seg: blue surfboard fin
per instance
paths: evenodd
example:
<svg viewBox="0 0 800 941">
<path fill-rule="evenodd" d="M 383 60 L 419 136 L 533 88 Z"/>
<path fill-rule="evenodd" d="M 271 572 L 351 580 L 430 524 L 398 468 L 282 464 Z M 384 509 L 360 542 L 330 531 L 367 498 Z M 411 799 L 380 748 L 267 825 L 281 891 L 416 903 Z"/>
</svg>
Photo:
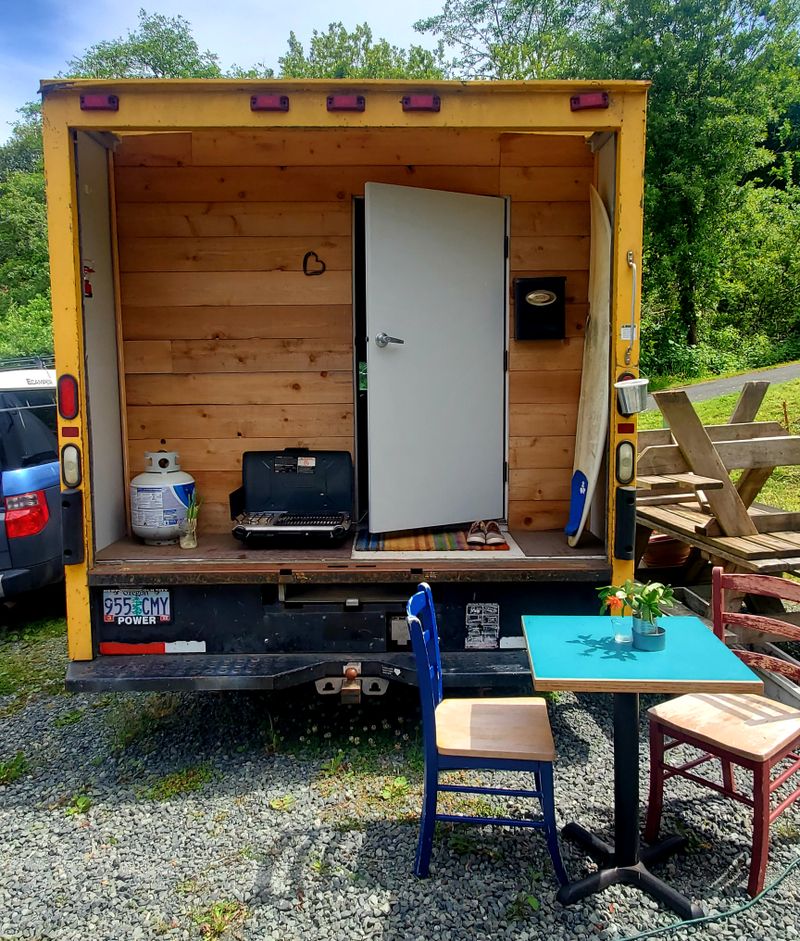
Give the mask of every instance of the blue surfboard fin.
<svg viewBox="0 0 800 941">
<path fill-rule="evenodd" d="M 569 519 L 565 528 L 565 532 L 568 536 L 572 536 L 578 531 L 585 506 L 588 490 L 588 480 L 585 474 L 581 470 L 576 470 L 573 475 L 571 486 L 571 499 Z"/>
</svg>

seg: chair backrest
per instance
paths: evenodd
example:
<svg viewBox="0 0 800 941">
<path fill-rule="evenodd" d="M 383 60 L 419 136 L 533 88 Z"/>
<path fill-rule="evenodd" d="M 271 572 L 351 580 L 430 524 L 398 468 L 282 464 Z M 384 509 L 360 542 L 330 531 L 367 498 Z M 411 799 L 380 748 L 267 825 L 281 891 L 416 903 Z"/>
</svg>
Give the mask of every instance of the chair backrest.
<svg viewBox="0 0 800 941">
<path fill-rule="evenodd" d="M 712 615 L 714 632 L 724 643 L 726 626 L 737 627 L 771 638 L 800 641 L 800 628 L 774 617 L 726 610 L 726 591 L 731 591 L 800 603 L 800 584 L 778 577 L 755 574 L 726 574 L 720 566 L 712 569 Z M 735 654 L 747 665 L 785 676 L 796 683 L 800 683 L 800 666 L 771 655 L 748 650 L 734 649 Z"/>
<path fill-rule="evenodd" d="M 430 586 L 426 583 L 421 583 L 417 591 L 409 600 L 406 607 L 409 632 L 415 657 L 418 682 L 420 692 L 424 732 L 427 738 L 429 732 L 435 729 L 435 709 L 443 696 L 439 642 L 433 601 Z"/>
</svg>

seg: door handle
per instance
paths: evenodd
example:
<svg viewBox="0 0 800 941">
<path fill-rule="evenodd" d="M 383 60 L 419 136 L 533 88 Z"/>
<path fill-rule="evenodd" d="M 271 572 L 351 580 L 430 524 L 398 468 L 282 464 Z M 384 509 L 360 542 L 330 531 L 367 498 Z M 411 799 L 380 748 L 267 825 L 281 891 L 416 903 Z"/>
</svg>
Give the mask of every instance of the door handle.
<svg viewBox="0 0 800 941">
<path fill-rule="evenodd" d="M 390 336 L 383 332 L 381 332 L 375 336 L 375 344 L 380 348 L 385 348 L 389 343 L 404 344 L 405 340 Z"/>
</svg>

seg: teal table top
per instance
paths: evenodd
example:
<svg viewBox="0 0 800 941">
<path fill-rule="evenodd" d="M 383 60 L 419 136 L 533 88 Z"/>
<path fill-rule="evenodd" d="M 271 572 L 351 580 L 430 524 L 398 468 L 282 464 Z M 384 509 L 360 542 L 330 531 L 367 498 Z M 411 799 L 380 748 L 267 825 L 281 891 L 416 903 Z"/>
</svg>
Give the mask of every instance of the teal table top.
<svg viewBox="0 0 800 941">
<path fill-rule="evenodd" d="M 667 617 L 660 622 L 666 630 L 665 650 L 654 652 L 639 651 L 630 644 L 618 644 L 613 637 L 611 619 L 606 616 L 523 616 L 522 623 L 532 669 L 534 688 L 538 691 L 564 690 L 606 692 L 739 692 L 762 693 L 763 683 L 702 621 L 694 617 Z"/>
</svg>

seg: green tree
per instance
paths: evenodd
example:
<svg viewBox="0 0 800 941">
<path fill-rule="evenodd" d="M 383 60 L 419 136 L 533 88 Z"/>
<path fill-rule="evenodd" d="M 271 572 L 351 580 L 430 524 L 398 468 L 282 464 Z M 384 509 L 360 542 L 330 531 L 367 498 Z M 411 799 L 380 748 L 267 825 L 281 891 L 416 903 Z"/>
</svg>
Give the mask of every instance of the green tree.
<svg viewBox="0 0 800 941">
<path fill-rule="evenodd" d="M 571 78 L 580 71 L 582 40 L 594 14 L 595 4 L 592 0 L 446 0 L 442 12 L 435 16 L 423 19 L 414 24 L 418 31 L 432 33 L 456 53 L 448 67 L 451 72 L 465 78 L 518 79 Z"/>
<path fill-rule="evenodd" d="M 0 185 L 0 332 L 2 336 L 0 355 L 19 355 L 45 352 L 51 349 L 49 290 L 49 269 L 44 194 L 44 178 L 41 169 L 10 171 Z"/>
<path fill-rule="evenodd" d="M 21 119 L 14 126 L 10 140 L 0 147 L 0 330 L 0 356 L 40 353 L 52 349 L 49 306 L 49 273 L 42 159 L 40 105 L 31 103 L 20 109 Z M 192 35 L 190 24 L 182 17 L 168 17 L 139 10 L 137 27 L 118 39 L 100 42 L 67 64 L 68 75 L 72 77 L 103 78 L 175 78 L 182 77 L 213 78 L 222 75 L 217 56 L 208 51 L 202 52 Z M 247 70 L 234 65 L 231 73 L 237 77 L 265 77 L 273 73 L 260 63 Z"/>
<path fill-rule="evenodd" d="M 330 24 L 325 32 L 313 31 L 307 54 L 294 32 L 290 33 L 287 53 L 278 59 L 282 78 L 397 78 L 438 79 L 445 75 L 441 45 L 435 52 L 413 44 L 408 50 L 392 45 L 385 39 L 374 41 L 371 29 L 366 23 L 357 25 L 351 33 L 340 22 Z"/>
<path fill-rule="evenodd" d="M 9 140 L 0 146 L 0 184 L 11 172 L 41 170 L 42 158 L 41 109 L 39 103 L 28 103 L 16 111 L 22 117 L 13 124 Z"/>
<path fill-rule="evenodd" d="M 201 52 L 191 32 L 191 24 L 181 16 L 169 17 L 159 14 L 150 14 L 140 8 L 138 28 L 128 31 L 127 36 L 100 42 L 91 47 L 82 55 L 69 61 L 66 74 L 71 77 L 106 78 L 215 78 L 222 76 L 218 56 L 208 51 Z"/>
<path fill-rule="evenodd" d="M 731 220 L 738 218 L 746 195 L 745 181 L 772 162 L 773 156 L 765 145 L 769 130 L 788 105 L 798 66 L 798 0 L 616 0 L 606 8 L 583 58 L 586 73 L 611 75 L 617 78 L 645 78 L 653 81 L 648 117 L 645 212 L 646 224 L 646 261 L 651 294 L 678 316 L 685 341 L 692 345 L 700 338 L 702 314 L 713 311 L 720 295 L 720 272 Z"/>
</svg>

